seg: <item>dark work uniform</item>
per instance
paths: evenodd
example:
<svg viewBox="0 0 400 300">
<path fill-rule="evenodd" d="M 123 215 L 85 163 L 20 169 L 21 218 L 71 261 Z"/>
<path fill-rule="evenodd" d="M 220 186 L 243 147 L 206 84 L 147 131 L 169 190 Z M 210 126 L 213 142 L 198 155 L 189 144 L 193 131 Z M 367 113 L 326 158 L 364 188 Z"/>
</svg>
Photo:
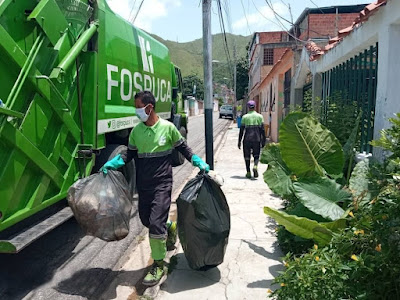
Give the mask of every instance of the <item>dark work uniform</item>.
<svg viewBox="0 0 400 300">
<path fill-rule="evenodd" d="M 243 149 L 244 157 L 246 164 L 246 168 L 249 173 L 250 170 L 250 164 L 251 154 L 253 154 L 254 160 L 255 165 L 257 165 L 259 160 L 261 148 L 265 145 L 266 140 L 264 126 L 264 120 L 262 115 L 254 111 L 250 111 L 243 116 L 241 123 L 240 131 L 239 136 L 239 146 L 243 140 Z"/>
<path fill-rule="evenodd" d="M 131 132 L 129 140 L 128 155 L 123 159 L 127 162 L 134 158 L 135 160 L 137 176 L 137 186 L 139 197 L 139 214 L 142 224 L 149 228 L 149 236 L 153 239 L 165 239 L 167 236 L 167 229 L 166 224 L 168 217 L 171 200 L 172 183 L 173 183 L 172 173 L 171 156 L 174 147 L 185 156 L 184 157 L 190 161 L 193 155 L 192 151 L 187 145 L 177 128 L 170 122 L 159 118 L 158 122 L 154 125 L 150 127 L 142 123 L 138 124 Z"/>
</svg>

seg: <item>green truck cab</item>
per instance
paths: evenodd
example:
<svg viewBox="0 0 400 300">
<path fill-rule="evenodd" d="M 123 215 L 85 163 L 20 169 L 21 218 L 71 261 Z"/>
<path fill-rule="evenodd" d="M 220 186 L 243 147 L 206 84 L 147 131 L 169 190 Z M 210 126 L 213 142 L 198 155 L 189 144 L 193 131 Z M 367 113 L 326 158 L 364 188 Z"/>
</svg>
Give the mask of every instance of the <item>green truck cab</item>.
<svg viewBox="0 0 400 300">
<path fill-rule="evenodd" d="M 72 216 L 65 199 L 69 187 L 77 180 L 97 171 L 101 165 L 111 157 L 126 149 L 130 131 L 139 121 L 135 115 L 134 96 L 137 91 L 148 90 L 154 93 L 157 101 L 156 111 L 160 116 L 173 122 L 183 135 L 187 135 L 187 116 L 183 113 L 182 98 L 182 82 L 180 69 L 171 62 L 168 48 L 143 31 L 135 27 L 114 13 L 108 6 L 105 0 L 90 1 L 64 0 L 2 0 L 0 5 L 0 99 L 4 103 L 0 105 L 0 253 L 15 253 Z M 133 162 L 122 170 L 127 179 L 133 194 L 135 190 L 135 175 Z M 180 153 L 173 153 L 173 165 L 181 165 L 184 160 Z"/>
</svg>

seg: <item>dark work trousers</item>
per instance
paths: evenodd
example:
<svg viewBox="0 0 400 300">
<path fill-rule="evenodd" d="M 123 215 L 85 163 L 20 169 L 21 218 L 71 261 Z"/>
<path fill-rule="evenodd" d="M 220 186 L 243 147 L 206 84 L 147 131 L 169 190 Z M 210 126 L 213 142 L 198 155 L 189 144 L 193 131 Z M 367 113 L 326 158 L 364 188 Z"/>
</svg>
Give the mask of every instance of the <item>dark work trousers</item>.
<svg viewBox="0 0 400 300">
<path fill-rule="evenodd" d="M 158 183 L 153 189 L 149 189 L 143 190 L 138 187 L 139 201 L 139 214 L 142 224 L 148 228 L 149 228 L 149 237 L 156 239 L 167 239 L 167 230 L 166 223 L 168 219 L 169 211 L 171 202 L 172 182 Z"/>
<path fill-rule="evenodd" d="M 253 155 L 254 159 L 254 164 L 256 165 L 258 164 L 261 150 L 261 147 L 260 142 L 243 142 L 243 146 L 244 160 L 245 158 L 247 172 L 251 171 L 250 170 L 250 164 L 251 154 Z"/>
</svg>

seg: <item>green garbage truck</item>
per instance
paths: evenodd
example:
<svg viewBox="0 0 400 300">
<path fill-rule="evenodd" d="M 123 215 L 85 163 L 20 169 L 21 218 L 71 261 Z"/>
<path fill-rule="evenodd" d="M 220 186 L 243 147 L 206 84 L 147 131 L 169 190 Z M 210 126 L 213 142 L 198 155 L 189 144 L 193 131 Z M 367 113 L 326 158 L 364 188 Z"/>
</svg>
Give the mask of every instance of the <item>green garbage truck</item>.
<svg viewBox="0 0 400 300">
<path fill-rule="evenodd" d="M 112 12 L 105 0 L 0 0 L 0 239 L 0 253 L 16 253 L 72 216 L 71 210 L 67 207 L 65 199 L 69 187 L 77 180 L 99 170 L 105 161 L 126 149 L 130 131 L 139 121 L 135 115 L 134 96 L 138 91 L 149 90 L 154 94 L 157 101 L 157 111 L 160 116 L 174 123 L 183 135 L 187 135 L 187 119 L 182 106 L 182 82 L 180 69 L 171 62 L 168 48 L 146 33 Z M 131 192 L 135 192 L 135 175 L 133 162 L 122 170 L 129 184 Z M 183 164 L 184 158 L 178 153 L 173 153 L 173 166 Z"/>
</svg>

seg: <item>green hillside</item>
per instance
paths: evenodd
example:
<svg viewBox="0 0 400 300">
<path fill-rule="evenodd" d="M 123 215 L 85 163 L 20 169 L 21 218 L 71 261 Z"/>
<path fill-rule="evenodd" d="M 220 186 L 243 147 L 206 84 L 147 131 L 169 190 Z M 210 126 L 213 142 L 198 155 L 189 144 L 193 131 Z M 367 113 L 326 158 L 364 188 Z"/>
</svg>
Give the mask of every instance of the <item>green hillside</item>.
<svg viewBox="0 0 400 300">
<path fill-rule="evenodd" d="M 203 39 L 198 39 L 191 42 L 180 43 L 163 39 L 155 35 L 151 35 L 169 48 L 172 61 L 181 68 L 183 76 L 194 74 L 197 74 L 201 79 L 203 76 L 203 56 L 202 58 L 203 43 Z M 221 62 L 213 64 L 214 70 L 214 77 L 215 81 L 222 81 L 224 77 L 231 78 L 227 64 L 227 60 L 223 44 L 224 40 L 222 34 L 213 35 L 213 59 Z M 237 58 L 245 57 L 247 53 L 246 47 L 251 39 L 251 36 L 246 36 L 227 34 L 227 42 L 230 47 L 229 52 L 233 61 L 233 41 L 236 41 Z"/>
</svg>

